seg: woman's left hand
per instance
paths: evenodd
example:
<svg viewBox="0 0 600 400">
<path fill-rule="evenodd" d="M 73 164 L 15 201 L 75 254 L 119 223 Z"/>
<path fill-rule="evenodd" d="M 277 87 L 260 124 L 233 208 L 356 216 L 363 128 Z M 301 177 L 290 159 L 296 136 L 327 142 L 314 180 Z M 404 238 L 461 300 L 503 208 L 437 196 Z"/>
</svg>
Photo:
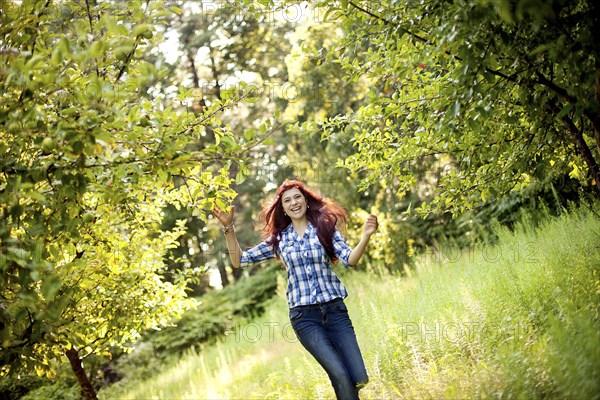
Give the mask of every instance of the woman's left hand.
<svg viewBox="0 0 600 400">
<path fill-rule="evenodd" d="M 368 237 L 370 237 L 376 231 L 378 227 L 378 223 L 376 215 L 372 214 L 368 216 L 364 226 L 364 235 Z"/>
</svg>

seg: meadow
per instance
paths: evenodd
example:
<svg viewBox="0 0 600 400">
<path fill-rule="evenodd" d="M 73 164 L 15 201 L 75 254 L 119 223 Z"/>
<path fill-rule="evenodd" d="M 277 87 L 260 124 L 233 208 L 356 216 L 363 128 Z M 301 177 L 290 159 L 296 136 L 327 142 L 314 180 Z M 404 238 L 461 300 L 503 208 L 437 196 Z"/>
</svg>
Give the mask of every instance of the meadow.
<svg viewBox="0 0 600 400">
<path fill-rule="evenodd" d="M 350 271 L 341 275 L 350 295 L 346 301 L 368 369 L 371 382 L 360 392 L 363 399 L 519 398 L 600 399 L 600 218 L 597 211 L 584 208 L 556 217 L 549 217 L 535 228 L 523 223 L 512 231 L 502 228 L 497 229 L 498 243 L 460 251 L 447 246 L 417 256 L 415 269 L 408 275 L 374 275 L 359 271 Z M 284 296 L 285 279 L 279 274 L 277 296 L 270 299 L 263 315 L 245 323 L 232 325 L 223 340 L 188 351 L 177 362 L 162 366 L 160 373 L 144 381 L 113 386 L 98 393 L 101 399 L 331 399 L 335 396 L 326 375 L 297 341 L 289 324 Z"/>
</svg>

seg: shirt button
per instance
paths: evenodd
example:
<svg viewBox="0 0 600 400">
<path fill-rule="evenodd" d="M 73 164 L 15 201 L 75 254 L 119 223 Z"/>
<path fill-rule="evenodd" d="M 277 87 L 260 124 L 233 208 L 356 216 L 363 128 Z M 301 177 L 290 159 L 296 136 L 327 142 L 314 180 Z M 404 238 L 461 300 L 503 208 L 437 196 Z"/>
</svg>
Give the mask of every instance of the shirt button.
<svg viewBox="0 0 600 400">
<path fill-rule="evenodd" d="M 312 270 L 309 266 L 307 269 L 307 273 L 308 271 L 310 273 Z"/>
<path fill-rule="evenodd" d="M 304 252 L 303 255 L 305 257 L 309 256 L 308 255 L 308 252 Z"/>
</svg>

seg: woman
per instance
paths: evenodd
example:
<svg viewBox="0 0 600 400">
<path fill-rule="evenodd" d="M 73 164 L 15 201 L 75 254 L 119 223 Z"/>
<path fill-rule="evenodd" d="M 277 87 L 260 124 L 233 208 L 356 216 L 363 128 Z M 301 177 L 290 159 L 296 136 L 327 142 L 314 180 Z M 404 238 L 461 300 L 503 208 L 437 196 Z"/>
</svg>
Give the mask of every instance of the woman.
<svg viewBox="0 0 600 400">
<path fill-rule="evenodd" d="M 264 206 L 260 215 L 265 223 L 263 234 L 264 241 L 247 251 L 242 251 L 235 234 L 233 206 L 229 213 L 215 208 L 213 215 L 222 223 L 233 267 L 238 267 L 268 259 L 277 258 L 285 265 L 288 277 L 287 298 L 291 323 L 300 341 L 327 372 L 338 399 L 358 399 L 358 390 L 368 382 L 368 377 L 352 324 L 343 300 L 347 295 L 347 291 L 330 266 L 340 261 L 347 267 L 356 265 L 363 254 L 369 240 L 378 227 L 375 215 L 370 215 L 365 223 L 363 237 L 353 250 L 349 247 L 336 227 L 338 223 L 345 224 L 347 214 L 338 204 L 311 191 L 301 181 L 287 180 L 278 188 L 276 199 L 271 203 Z"/>
</svg>

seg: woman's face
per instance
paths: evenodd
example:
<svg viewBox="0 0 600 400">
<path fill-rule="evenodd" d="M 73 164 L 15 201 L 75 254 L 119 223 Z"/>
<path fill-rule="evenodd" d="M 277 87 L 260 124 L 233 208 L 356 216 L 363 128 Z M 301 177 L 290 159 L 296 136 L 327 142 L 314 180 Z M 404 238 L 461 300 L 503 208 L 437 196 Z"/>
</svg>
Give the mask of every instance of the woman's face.
<svg viewBox="0 0 600 400">
<path fill-rule="evenodd" d="M 306 214 L 307 206 L 306 200 L 304 196 L 301 191 L 297 188 L 292 188 L 282 193 L 281 199 L 284 212 L 292 219 L 300 219 L 305 218 Z"/>
</svg>

